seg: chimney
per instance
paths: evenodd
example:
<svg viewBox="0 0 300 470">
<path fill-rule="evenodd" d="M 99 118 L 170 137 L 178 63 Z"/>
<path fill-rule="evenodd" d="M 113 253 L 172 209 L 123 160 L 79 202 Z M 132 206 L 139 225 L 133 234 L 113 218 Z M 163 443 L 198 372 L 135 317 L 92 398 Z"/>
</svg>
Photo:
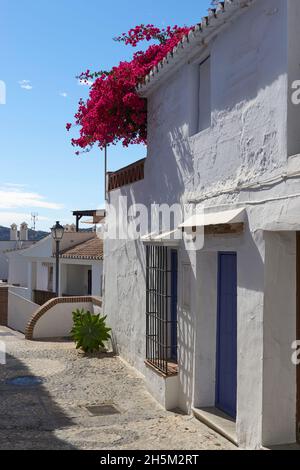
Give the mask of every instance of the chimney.
<svg viewBox="0 0 300 470">
<path fill-rule="evenodd" d="M 13 223 L 11 226 L 10 231 L 10 241 L 17 241 L 18 239 L 18 229 L 17 225 Z"/>
<path fill-rule="evenodd" d="M 65 233 L 72 233 L 76 232 L 76 226 L 74 224 L 70 225 L 68 224 L 64 226 Z"/>
<path fill-rule="evenodd" d="M 27 223 L 23 222 L 20 227 L 20 241 L 28 241 L 28 227 Z"/>
</svg>

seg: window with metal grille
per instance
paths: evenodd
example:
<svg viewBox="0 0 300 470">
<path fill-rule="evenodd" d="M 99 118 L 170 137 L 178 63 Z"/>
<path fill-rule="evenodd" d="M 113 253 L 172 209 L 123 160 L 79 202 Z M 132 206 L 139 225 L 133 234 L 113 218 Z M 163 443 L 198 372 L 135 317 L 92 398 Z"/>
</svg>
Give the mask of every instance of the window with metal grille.
<svg viewBox="0 0 300 470">
<path fill-rule="evenodd" d="M 146 357 L 148 363 L 166 375 L 172 375 L 177 373 L 177 282 L 178 260 L 177 251 L 165 246 L 153 246 L 151 245 L 146 247 Z"/>
</svg>

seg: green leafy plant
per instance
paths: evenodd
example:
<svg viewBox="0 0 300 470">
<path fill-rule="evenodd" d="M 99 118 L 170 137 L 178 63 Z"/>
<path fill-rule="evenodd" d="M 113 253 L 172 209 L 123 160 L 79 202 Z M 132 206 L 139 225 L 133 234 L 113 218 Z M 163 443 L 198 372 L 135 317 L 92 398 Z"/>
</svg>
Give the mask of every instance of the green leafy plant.
<svg viewBox="0 0 300 470">
<path fill-rule="evenodd" d="M 106 316 L 94 315 L 90 312 L 83 309 L 78 309 L 72 313 L 73 317 L 73 327 L 71 331 L 71 338 L 75 341 L 77 350 L 81 348 L 85 353 L 93 353 L 105 347 L 105 342 L 111 338 L 110 333 L 111 329 L 106 326 Z"/>
</svg>

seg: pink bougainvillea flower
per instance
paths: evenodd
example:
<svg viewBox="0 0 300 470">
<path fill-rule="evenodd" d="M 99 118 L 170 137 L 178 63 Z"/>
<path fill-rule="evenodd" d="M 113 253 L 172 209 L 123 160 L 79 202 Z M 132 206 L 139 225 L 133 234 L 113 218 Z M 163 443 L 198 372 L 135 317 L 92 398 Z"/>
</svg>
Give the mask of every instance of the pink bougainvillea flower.
<svg viewBox="0 0 300 470">
<path fill-rule="evenodd" d="M 88 151 L 95 144 L 102 148 L 108 145 L 120 142 L 126 147 L 131 144 L 147 144 L 147 101 L 139 96 L 136 90 L 139 83 L 143 82 L 145 77 L 181 40 L 192 28 L 174 26 L 160 29 L 151 24 L 138 26 L 125 33 L 114 40 L 136 47 L 142 41 L 158 41 L 158 44 L 153 43 L 144 51 L 136 51 L 131 61 L 120 62 L 118 66 L 113 67 L 111 71 L 100 71 L 93 74 L 89 69 L 77 78 L 84 81 L 93 81 L 87 101 L 80 100 L 74 122 L 80 127 L 79 137 L 71 140 L 73 147 L 78 147 L 83 151 Z M 71 129 L 71 124 L 67 124 L 67 131 Z"/>
</svg>

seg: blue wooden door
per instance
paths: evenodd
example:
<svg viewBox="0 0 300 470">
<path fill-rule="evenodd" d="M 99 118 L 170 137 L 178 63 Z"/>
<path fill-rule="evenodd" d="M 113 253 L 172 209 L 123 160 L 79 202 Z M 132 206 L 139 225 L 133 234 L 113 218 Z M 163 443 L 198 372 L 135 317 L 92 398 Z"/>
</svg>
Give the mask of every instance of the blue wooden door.
<svg viewBox="0 0 300 470">
<path fill-rule="evenodd" d="M 171 359 L 177 363 L 177 298 L 178 276 L 178 255 L 176 250 L 172 250 L 171 253 Z"/>
<path fill-rule="evenodd" d="M 236 417 L 237 376 L 237 258 L 236 253 L 219 253 L 218 292 L 218 309 L 217 332 L 216 379 L 216 407 L 223 411 L 233 418 Z"/>
</svg>

